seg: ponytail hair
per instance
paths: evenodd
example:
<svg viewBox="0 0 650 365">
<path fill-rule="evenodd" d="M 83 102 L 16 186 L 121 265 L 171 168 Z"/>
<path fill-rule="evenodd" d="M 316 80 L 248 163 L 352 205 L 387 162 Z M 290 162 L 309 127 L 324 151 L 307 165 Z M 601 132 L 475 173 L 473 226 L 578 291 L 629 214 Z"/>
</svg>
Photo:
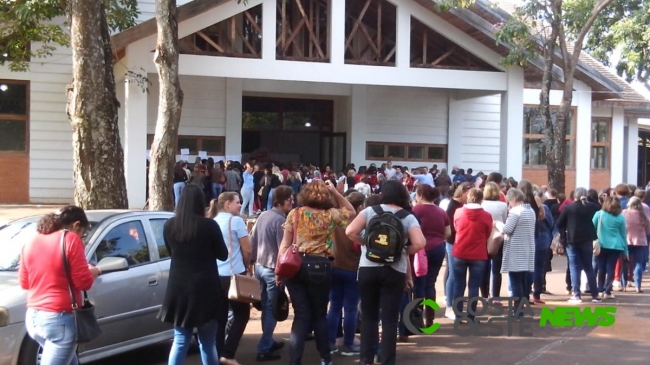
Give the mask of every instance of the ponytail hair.
<svg viewBox="0 0 650 365">
<path fill-rule="evenodd" d="M 83 228 L 89 228 L 89 222 L 83 209 L 77 206 L 69 205 L 56 212 L 45 215 L 39 221 L 37 225 L 37 231 L 42 234 L 50 234 L 60 230 L 78 221 Z"/>
<path fill-rule="evenodd" d="M 213 199 L 210 201 L 209 208 L 207 213 L 207 217 L 211 219 L 214 219 L 218 213 L 218 201 L 217 199 Z"/>
<path fill-rule="evenodd" d="M 585 206 L 588 202 L 587 196 L 588 192 L 587 189 L 581 187 L 574 190 L 574 200 L 576 201 L 580 201 Z"/>
</svg>

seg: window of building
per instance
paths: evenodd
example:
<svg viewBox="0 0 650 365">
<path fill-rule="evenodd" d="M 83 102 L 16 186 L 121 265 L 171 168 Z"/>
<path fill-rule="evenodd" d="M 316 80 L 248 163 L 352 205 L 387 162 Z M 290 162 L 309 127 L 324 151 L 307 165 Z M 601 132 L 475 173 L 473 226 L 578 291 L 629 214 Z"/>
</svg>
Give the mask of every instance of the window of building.
<svg viewBox="0 0 650 365">
<path fill-rule="evenodd" d="M 190 155 L 197 155 L 201 151 L 206 151 L 209 156 L 223 156 L 225 153 L 225 137 L 219 136 L 195 136 L 179 135 L 177 145 L 177 154 L 181 154 L 181 149 L 189 149 Z M 149 149 L 151 149 L 154 137 L 153 133 L 147 136 L 147 144 Z"/>
<path fill-rule="evenodd" d="M 593 118 L 592 121 L 591 158 L 591 169 L 609 169 L 609 160 L 611 137 L 611 118 Z"/>
<path fill-rule="evenodd" d="M 385 161 L 389 160 L 402 161 L 443 162 L 446 162 L 446 145 L 411 144 L 379 142 L 366 142 L 366 160 L 372 160 Z"/>
<path fill-rule="evenodd" d="M 524 165 L 546 165 L 546 148 L 544 130 L 544 124 L 540 115 L 538 106 L 525 106 L 524 110 L 523 161 Z M 567 124 L 567 132 L 565 137 L 567 146 L 567 153 L 565 163 L 567 167 L 574 167 L 575 145 L 575 125 L 574 121 L 576 113 L 576 109 L 572 107 L 571 117 Z M 551 107 L 551 117 L 555 123 L 559 109 L 558 107 Z"/>
<path fill-rule="evenodd" d="M 29 108 L 29 83 L 26 81 L 18 81 L 0 80 L 0 152 L 28 152 L 28 142 L 29 120 L 28 116 Z"/>
</svg>

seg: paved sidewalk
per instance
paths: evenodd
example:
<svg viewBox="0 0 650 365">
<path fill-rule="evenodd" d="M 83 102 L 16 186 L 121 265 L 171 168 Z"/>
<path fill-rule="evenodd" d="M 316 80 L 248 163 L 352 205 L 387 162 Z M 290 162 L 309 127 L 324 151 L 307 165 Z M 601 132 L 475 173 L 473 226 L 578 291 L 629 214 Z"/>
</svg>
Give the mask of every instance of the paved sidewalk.
<svg viewBox="0 0 650 365">
<path fill-rule="evenodd" d="M 0 225 L 16 219 L 34 215 L 45 214 L 56 211 L 64 205 L 0 205 Z"/>
</svg>

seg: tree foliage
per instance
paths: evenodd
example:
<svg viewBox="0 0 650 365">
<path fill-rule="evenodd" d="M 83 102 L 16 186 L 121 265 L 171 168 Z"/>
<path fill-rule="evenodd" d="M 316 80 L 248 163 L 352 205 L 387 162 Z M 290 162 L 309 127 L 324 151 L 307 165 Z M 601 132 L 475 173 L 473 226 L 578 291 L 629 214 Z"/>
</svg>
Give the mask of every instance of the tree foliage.
<svg viewBox="0 0 650 365">
<path fill-rule="evenodd" d="M 0 65 L 8 63 L 10 71 L 28 71 L 30 59 L 50 57 L 53 51 L 60 46 L 66 47 L 70 45 L 70 38 L 68 29 L 69 23 L 66 17 L 68 13 L 68 2 L 64 0 L 0 0 L 0 61 Z M 137 0 L 104 0 L 107 13 L 107 20 L 111 31 L 119 31 L 133 26 L 138 15 Z"/>
<path fill-rule="evenodd" d="M 611 65 L 612 54 L 621 50 L 621 56 L 616 66 L 618 72 L 630 81 L 634 79 L 643 80 L 647 78 L 650 65 L 648 55 L 650 38 L 647 26 L 649 0 L 528 0 L 515 8 L 511 16 L 495 25 L 495 33 L 497 41 L 510 46 L 510 52 L 502 61 L 504 65 L 516 65 L 525 66 L 530 60 L 543 56 L 544 66 L 540 99 L 540 110 L 545 126 L 546 161 L 550 186 L 560 191 L 564 191 L 565 184 L 564 177 L 566 154 L 566 145 L 564 140 L 567 130 L 568 121 L 572 118 L 570 106 L 573 96 L 574 75 L 583 49 L 607 65 Z M 557 120 L 550 119 L 549 97 L 552 81 L 562 82 L 563 94 Z M 553 80 L 553 65 L 559 66 L 563 72 L 563 80 Z"/>
</svg>

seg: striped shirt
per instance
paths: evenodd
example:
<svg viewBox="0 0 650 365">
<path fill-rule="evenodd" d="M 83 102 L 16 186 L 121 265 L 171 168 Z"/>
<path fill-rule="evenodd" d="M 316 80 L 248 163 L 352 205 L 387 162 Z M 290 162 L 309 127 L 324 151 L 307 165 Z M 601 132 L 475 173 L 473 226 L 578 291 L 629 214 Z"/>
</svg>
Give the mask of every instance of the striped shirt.
<svg viewBox="0 0 650 365">
<path fill-rule="evenodd" d="M 536 216 L 533 210 L 529 204 L 522 204 L 511 209 L 509 213 L 505 224 L 502 231 L 507 236 L 504 242 L 504 246 L 501 273 L 516 272 L 534 272 L 535 243 L 535 236 L 534 236 L 536 220 Z"/>
</svg>

